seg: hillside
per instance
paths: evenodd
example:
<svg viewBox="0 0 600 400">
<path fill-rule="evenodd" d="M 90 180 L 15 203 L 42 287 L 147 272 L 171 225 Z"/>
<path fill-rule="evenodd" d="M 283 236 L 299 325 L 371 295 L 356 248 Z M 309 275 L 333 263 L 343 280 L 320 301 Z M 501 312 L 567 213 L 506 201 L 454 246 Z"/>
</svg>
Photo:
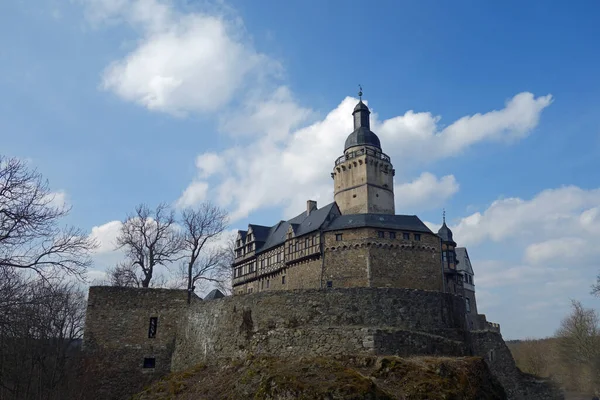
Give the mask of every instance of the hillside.
<svg viewBox="0 0 600 400">
<path fill-rule="evenodd" d="M 374 399 L 415 400 L 419 399 L 438 400 L 498 400 L 506 398 L 504 391 L 481 358 L 474 357 L 456 358 L 440 358 L 426 357 L 414 358 L 382 357 L 350 357 L 281 359 L 268 357 L 257 357 L 244 360 L 223 360 L 210 364 L 197 366 L 187 371 L 170 374 L 134 397 L 135 400 L 152 400 L 175 399 L 179 400 L 214 399 L 270 399 L 274 400 L 303 399 Z"/>
</svg>

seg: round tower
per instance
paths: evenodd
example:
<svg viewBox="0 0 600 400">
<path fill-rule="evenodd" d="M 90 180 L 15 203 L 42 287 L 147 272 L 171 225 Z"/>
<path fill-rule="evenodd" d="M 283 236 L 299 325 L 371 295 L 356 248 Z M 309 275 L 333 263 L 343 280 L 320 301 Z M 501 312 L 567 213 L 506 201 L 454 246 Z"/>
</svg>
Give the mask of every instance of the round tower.
<svg viewBox="0 0 600 400">
<path fill-rule="evenodd" d="M 353 112 L 354 124 L 354 130 L 348 137 L 345 143 L 344 154 L 336 160 L 332 174 L 334 181 L 334 198 L 342 214 L 362 214 L 366 213 L 387 214 L 395 214 L 393 180 L 395 173 L 389 156 L 382 152 L 380 141 L 376 134 L 370 130 L 370 110 L 362 101 L 362 92 L 358 92 L 360 99 Z"/>
</svg>

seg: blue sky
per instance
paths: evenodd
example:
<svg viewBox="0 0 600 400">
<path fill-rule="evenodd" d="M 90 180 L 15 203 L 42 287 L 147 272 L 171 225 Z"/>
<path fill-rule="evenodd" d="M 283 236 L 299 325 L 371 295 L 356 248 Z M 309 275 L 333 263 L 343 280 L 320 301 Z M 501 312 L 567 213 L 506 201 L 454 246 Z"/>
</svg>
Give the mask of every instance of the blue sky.
<svg viewBox="0 0 600 400">
<path fill-rule="evenodd" d="M 444 206 L 457 241 L 468 248 L 475 270 L 480 311 L 502 326 L 505 338 L 551 335 L 574 297 L 597 309 L 598 301 L 589 295 L 589 288 L 600 268 L 596 239 L 600 233 L 600 79 L 599 27 L 595 20 L 600 8 L 597 2 L 508 1 L 496 4 L 478 2 L 380 1 L 373 5 L 357 1 L 282 1 L 72 0 L 0 2 L 0 125 L 2 154 L 27 159 L 48 178 L 53 188 L 73 208 L 68 222 L 90 231 L 103 244 L 96 255 L 95 276 L 122 256 L 112 249 L 119 222 L 141 201 L 153 205 L 165 200 L 180 208 L 210 199 L 231 210 L 233 229 L 244 228 L 248 223 L 271 224 L 300 212 L 308 198 L 317 199 L 320 206 L 332 201 L 330 170 L 351 127 L 351 114 L 359 82 L 373 113 L 373 126 L 396 169 L 396 213 L 416 214 L 437 230 Z"/>
</svg>

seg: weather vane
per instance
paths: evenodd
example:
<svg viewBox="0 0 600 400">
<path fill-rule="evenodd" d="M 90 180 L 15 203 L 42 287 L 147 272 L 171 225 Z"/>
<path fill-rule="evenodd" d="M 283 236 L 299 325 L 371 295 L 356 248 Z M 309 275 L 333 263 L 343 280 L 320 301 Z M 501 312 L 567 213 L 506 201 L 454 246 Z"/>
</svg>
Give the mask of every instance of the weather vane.
<svg viewBox="0 0 600 400">
<path fill-rule="evenodd" d="M 358 96 L 359 94 L 359 99 L 362 100 L 362 94 L 363 96 L 362 87 L 359 83 L 358 87 L 359 85 L 359 89 Z"/>
<path fill-rule="evenodd" d="M 445 208 L 443 208 L 443 223 L 445 224 L 446 221 L 445 220 L 446 215 L 445 210 Z"/>
</svg>

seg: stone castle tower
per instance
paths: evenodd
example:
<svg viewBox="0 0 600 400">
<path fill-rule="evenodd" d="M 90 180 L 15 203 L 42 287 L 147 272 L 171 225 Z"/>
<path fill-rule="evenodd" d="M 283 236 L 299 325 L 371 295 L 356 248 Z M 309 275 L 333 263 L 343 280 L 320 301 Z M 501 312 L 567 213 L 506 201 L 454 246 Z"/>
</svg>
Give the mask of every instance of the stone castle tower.
<svg viewBox="0 0 600 400">
<path fill-rule="evenodd" d="M 345 143 L 344 154 L 335 161 L 334 169 L 331 175 L 334 180 L 334 199 L 343 215 L 352 214 L 395 214 L 393 179 L 395 172 L 391 163 L 390 157 L 382 152 L 380 141 L 376 134 L 370 130 L 370 111 L 361 99 L 354 109 L 353 113 L 354 121 L 354 130 L 348 137 Z M 363 96 L 361 91 L 358 96 Z"/>
</svg>

